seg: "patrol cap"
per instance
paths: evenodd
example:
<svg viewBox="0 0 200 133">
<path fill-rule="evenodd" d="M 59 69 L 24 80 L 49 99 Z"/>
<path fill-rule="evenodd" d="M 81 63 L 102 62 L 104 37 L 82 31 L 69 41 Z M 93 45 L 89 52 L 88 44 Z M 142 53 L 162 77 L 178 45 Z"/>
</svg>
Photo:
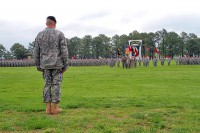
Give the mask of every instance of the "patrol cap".
<svg viewBox="0 0 200 133">
<path fill-rule="evenodd" d="M 56 23 L 57 22 L 55 17 L 53 16 L 48 16 L 47 19 L 49 19 L 55 22 Z"/>
</svg>

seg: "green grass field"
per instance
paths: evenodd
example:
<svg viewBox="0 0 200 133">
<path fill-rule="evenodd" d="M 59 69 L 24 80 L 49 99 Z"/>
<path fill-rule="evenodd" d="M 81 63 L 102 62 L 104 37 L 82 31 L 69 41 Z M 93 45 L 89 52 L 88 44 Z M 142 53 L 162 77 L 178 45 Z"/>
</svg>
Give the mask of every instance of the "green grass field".
<svg viewBox="0 0 200 133">
<path fill-rule="evenodd" d="M 148 133 L 167 132 L 181 133 L 196 132 L 200 132 L 200 66 L 196 65 L 192 66 L 176 66 L 174 61 L 171 66 L 160 66 L 154 67 L 151 65 L 147 68 L 142 66 L 135 69 L 124 69 L 115 67 L 111 68 L 107 66 L 97 67 L 70 67 L 68 71 L 64 74 L 64 80 L 62 84 L 62 97 L 60 105 L 64 110 L 62 113 L 56 116 L 45 115 L 45 105 L 42 101 L 43 81 L 41 73 L 37 71 L 35 67 L 15 68 L 0 68 L 0 132 L 4 133 L 22 133 L 20 132 L 29 133 L 96 133 L 139 133 L 143 132 Z"/>
</svg>

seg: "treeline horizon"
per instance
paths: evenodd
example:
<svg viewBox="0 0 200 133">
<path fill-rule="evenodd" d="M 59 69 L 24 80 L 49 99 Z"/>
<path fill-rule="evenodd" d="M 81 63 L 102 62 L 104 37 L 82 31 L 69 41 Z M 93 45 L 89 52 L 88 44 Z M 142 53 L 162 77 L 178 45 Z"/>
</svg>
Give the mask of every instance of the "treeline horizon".
<svg viewBox="0 0 200 133">
<path fill-rule="evenodd" d="M 148 56 L 152 58 L 156 55 L 154 50 L 156 46 L 159 51 L 160 55 L 165 57 L 168 56 L 172 58 L 175 56 L 181 56 L 179 57 L 188 56 L 192 57 L 200 55 L 200 38 L 196 35 L 194 33 L 190 33 L 182 32 L 179 34 L 173 31 L 167 31 L 166 29 L 162 29 L 155 32 L 148 32 L 150 33 L 143 32 L 141 33 L 135 30 L 127 35 L 126 34 L 118 35 L 117 34 L 111 37 L 109 37 L 103 34 L 99 34 L 98 36 L 93 37 L 90 35 L 86 35 L 81 38 L 76 36 L 71 38 L 70 39 L 66 38 L 67 44 L 68 45 L 69 59 L 75 56 L 78 58 L 109 58 L 113 57 L 115 58 L 118 53 L 121 56 L 125 56 L 125 48 L 128 44 L 128 40 L 142 40 L 142 52 L 141 50 L 142 57 Z M 15 43 L 11 46 L 10 51 L 6 50 L 3 44 L 0 44 L 0 59 L 24 59 L 32 55 L 34 45 L 34 41 L 26 48 L 24 45 L 19 43 Z"/>
</svg>

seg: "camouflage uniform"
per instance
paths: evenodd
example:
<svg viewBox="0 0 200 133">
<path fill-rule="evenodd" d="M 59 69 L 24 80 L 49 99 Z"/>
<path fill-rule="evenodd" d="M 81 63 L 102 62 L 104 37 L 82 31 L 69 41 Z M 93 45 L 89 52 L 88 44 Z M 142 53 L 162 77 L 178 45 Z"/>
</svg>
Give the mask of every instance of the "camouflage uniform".
<svg viewBox="0 0 200 133">
<path fill-rule="evenodd" d="M 165 58 L 163 56 L 160 60 L 161 62 L 161 66 L 164 66 Z"/>
<path fill-rule="evenodd" d="M 141 66 L 141 59 L 139 59 L 138 62 L 139 62 L 139 66 Z"/>
<path fill-rule="evenodd" d="M 117 59 L 117 65 L 119 69 L 120 66 L 120 58 Z"/>
<path fill-rule="evenodd" d="M 156 68 L 157 64 L 158 60 L 159 59 L 155 58 L 153 60 L 153 64 Z"/>
<path fill-rule="evenodd" d="M 171 58 L 169 58 L 167 59 L 168 65 L 169 66 L 170 66 Z"/>
<path fill-rule="evenodd" d="M 137 61 L 136 56 L 133 60 L 133 67 L 136 68 L 137 66 Z"/>
<path fill-rule="evenodd" d="M 175 57 L 176 66 L 177 65 L 179 65 L 179 57 Z"/>
<path fill-rule="evenodd" d="M 58 103 L 60 100 L 61 94 L 60 90 L 60 86 L 62 81 L 62 70 L 67 68 L 68 64 L 67 65 L 68 55 L 68 51 L 66 41 L 64 34 L 60 31 L 53 28 L 46 28 L 38 34 L 35 40 L 34 45 L 34 55 L 35 63 L 38 69 L 39 70 L 43 72 L 43 75 L 45 83 L 43 94 L 43 99 L 45 103 L 49 102 Z"/>
<path fill-rule="evenodd" d="M 122 57 L 122 64 L 123 70 L 126 66 L 126 57 Z"/>
</svg>

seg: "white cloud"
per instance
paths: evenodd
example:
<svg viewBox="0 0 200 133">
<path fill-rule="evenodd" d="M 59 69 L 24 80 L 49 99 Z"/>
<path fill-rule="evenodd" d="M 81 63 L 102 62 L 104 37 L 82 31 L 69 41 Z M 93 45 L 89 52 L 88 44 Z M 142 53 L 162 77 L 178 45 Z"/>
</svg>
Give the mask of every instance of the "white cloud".
<svg viewBox="0 0 200 133">
<path fill-rule="evenodd" d="M 116 34 L 128 34 L 134 30 L 138 30 L 140 32 L 154 32 L 163 28 L 177 32 L 181 32 L 183 31 L 193 33 L 200 35 L 199 27 L 200 15 L 199 0 L 186 0 L 182 1 L 178 0 L 83 0 L 60 0 L 56 1 L 52 0 L 1 0 L 0 17 L 0 42 L 8 49 L 16 42 L 21 43 L 28 47 L 28 43 L 33 41 L 38 32 L 45 28 L 45 18 L 49 15 L 54 15 L 58 21 L 57 28 L 65 33 L 65 37 L 69 38 L 75 36 L 81 37 L 85 35 L 90 35 L 95 36 L 99 34 L 104 34 L 111 37 Z"/>
</svg>

